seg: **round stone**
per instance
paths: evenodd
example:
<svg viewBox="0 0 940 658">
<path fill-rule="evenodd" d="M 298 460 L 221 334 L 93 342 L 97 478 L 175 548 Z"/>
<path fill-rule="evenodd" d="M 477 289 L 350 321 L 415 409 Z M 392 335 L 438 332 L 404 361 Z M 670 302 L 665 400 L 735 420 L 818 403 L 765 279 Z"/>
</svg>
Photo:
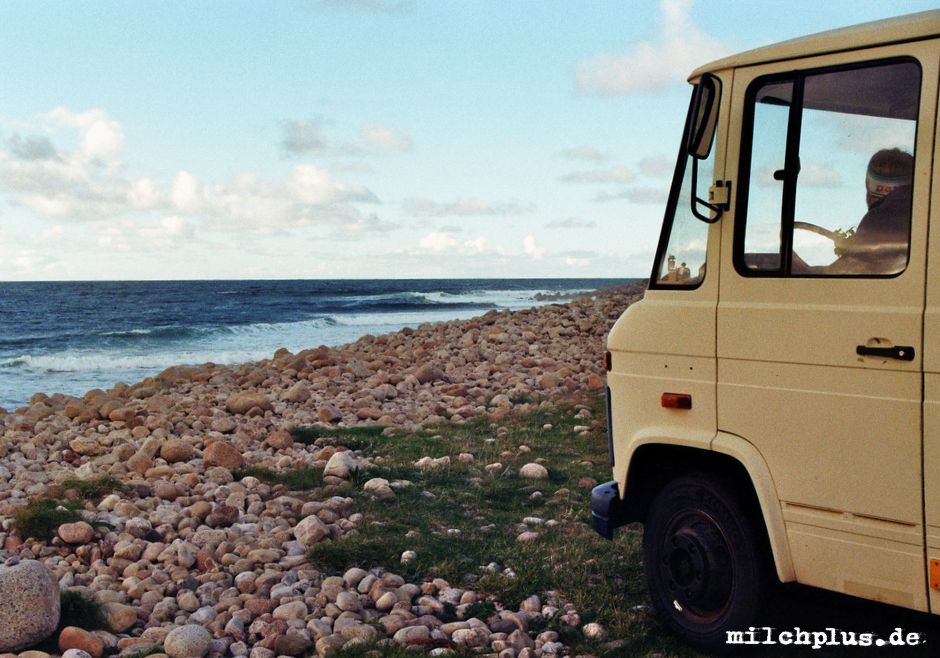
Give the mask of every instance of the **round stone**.
<svg viewBox="0 0 940 658">
<path fill-rule="evenodd" d="M 361 605 L 359 597 L 355 592 L 344 591 L 337 594 L 336 605 L 340 610 L 354 612 L 361 609 Z"/>
<path fill-rule="evenodd" d="M 102 605 L 102 611 L 104 615 L 107 627 L 114 633 L 120 633 L 125 631 L 134 625 L 137 621 L 137 611 L 133 607 L 114 602 L 107 602 Z"/>
<path fill-rule="evenodd" d="M 71 544 L 85 544 L 91 541 L 94 535 L 94 530 L 91 525 L 83 521 L 63 524 L 58 528 L 58 536 L 65 542 Z"/>
<path fill-rule="evenodd" d="M 65 652 L 69 650 L 80 650 L 94 658 L 100 658 L 104 650 L 104 646 L 102 640 L 92 633 L 84 629 L 72 626 L 68 626 L 63 629 L 60 634 L 58 640 L 58 644 L 61 651 Z"/>
<path fill-rule="evenodd" d="M 547 469 L 543 465 L 535 463 L 528 463 L 521 468 L 519 472 L 520 476 L 525 478 L 540 479 L 547 478 L 549 474 Z"/>
<path fill-rule="evenodd" d="M 47 638 L 55 631 L 60 619 L 59 590 L 58 583 L 46 567 L 36 560 L 26 560 L 14 565 L 0 567 L 0 652 L 10 652 L 36 644 Z"/>
<path fill-rule="evenodd" d="M 208 651 L 212 637 L 208 631 L 201 626 L 191 624 L 177 627 L 170 631 L 164 641 L 164 649 L 169 658 L 202 658 Z"/>
</svg>

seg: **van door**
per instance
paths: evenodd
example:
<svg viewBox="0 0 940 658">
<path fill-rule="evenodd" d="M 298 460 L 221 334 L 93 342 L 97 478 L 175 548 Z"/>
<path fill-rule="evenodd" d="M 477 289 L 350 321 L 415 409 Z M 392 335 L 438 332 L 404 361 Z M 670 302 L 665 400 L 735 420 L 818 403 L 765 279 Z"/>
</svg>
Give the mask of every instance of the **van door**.
<svg viewBox="0 0 940 658">
<path fill-rule="evenodd" d="M 935 226 L 929 233 L 927 292 L 924 328 L 924 466 L 925 512 L 927 555 L 929 567 L 929 594 L 930 612 L 940 615 L 940 228 Z M 940 217 L 940 175 L 935 174 L 932 181 L 931 204 L 931 217 Z M 940 162 L 940 141 L 935 138 L 934 162 Z"/>
<path fill-rule="evenodd" d="M 722 266 L 718 310 L 718 428 L 754 443 L 768 464 L 780 501 L 797 578 L 800 582 L 922 610 L 927 608 L 924 556 L 921 423 L 923 339 L 927 225 L 938 78 L 936 49 L 932 44 L 921 42 L 744 68 L 735 72 L 731 134 L 741 140 L 728 148 L 728 173 L 737 171 L 735 202 L 722 228 Z"/>
</svg>

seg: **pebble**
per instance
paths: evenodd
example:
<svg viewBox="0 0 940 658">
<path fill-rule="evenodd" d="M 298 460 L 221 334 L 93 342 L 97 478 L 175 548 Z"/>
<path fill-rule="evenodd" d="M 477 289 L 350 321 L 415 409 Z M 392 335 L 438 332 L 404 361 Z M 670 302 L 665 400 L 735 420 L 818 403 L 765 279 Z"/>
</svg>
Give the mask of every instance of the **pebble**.
<svg viewBox="0 0 940 658">
<path fill-rule="evenodd" d="M 84 629 L 72 626 L 66 626 L 60 633 L 58 639 L 58 647 L 63 651 L 74 649 L 80 650 L 94 658 L 100 658 L 104 650 L 104 644 L 98 636 Z"/>
<path fill-rule="evenodd" d="M 519 474 L 520 476 L 525 478 L 540 479 L 549 477 L 548 470 L 543 465 L 535 463 L 527 463 L 520 469 Z"/>
<path fill-rule="evenodd" d="M 169 632 L 163 643 L 166 654 L 171 658 L 202 658 L 208 651 L 212 637 L 208 631 L 201 626 L 190 624 L 175 628 Z"/>
<path fill-rule="evenodd" d="M 116 633 L 121 633 L 127 630 L 137 622 L 138 618 L 136 609 L 130 606 L 114 602 L 106 602 L 101 607 L 105 622 L 109 630 Z"/>
<path fill-rule="evenodd" d="M 91 541 L 94 535 L 94 528 L 89 524 L 83 521 L 73 522 L 60 525 L 57 531 L 58 536 L 65 542 L 71 544 L 85 544 Z"/>
</svg>

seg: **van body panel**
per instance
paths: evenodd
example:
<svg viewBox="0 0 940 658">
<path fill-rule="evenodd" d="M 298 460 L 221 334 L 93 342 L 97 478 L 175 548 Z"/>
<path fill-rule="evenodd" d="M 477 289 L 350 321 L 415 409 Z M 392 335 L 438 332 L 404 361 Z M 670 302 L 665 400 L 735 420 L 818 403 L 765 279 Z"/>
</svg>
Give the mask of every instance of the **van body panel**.
<svg viewBox="0 0 940 658">
<path fill-rule="evenodd" d="M 619 411 L 613 416 L 614 466 L 614 479 L 619 483 L 621 495 L 626 491 L 626 478 L 629 464 L 633 454 L 640 446 L 651 443 L 662 443 L 708 449 L 716 433 L 715 380 L 715 358 L 618 352 L 614 358 L 618 369 L 608 375 L 612 406 Z M 692 396 L 692 408 L 688 410 L 665 408 L 661 404 L 662 393 L 684 393 Z"/>
<path fill-rule="evenodd" d="M 930 10 L 909 15 L 891 18 L 827 31 L 794 39 L 747 51 L 713 61 L 698 68 L 689 77 L 690 82 L 697 79 L 704 73 L 727 68 L 737 68 L 816 55 L 857 50 L 860 43 L 872 46 L 929 38 L 940 33 L 940 10 Z"/>
<path fill-rule="evenodd" d="M 743 465 L 748 474 L 759 501 L 778 578 L 782 582 L 790 582 L 796 579 L 796 573 L 794 567 L 779 498 L 771 472 L 759 451 L 751 444 L 742 438 L 725 432 L 719 432 L 712 444 L 712 449 L 717 452 L 731 456 Z"/>
<path fill-rule="evenodd" d="M 829 526 L 824 527 L 788 522 L 788 535 L 798 581 L 831 590 L 922 611 L 927 611 L 926 591 L 923 585 L 923 548 L 919 546 L 836 530 Z"/>
<path fill-rule="evenodd" d="M 931 227 L 928 239 L 928 255 L 927 286 L 924 319 L 923 383 L 924 391 L 923 418 L 924 441 L 923 460 L 925 477 L 924 482 L 924 514 L 926 530 L 926 557 L 928 566 L 931 560 L 940 560 L 940 227 Z M 937 222 L 940 214 L 940 172 L 935 171 L 931 191 L 930 206 L 931 220 Z M 933 614 L 940 614 L 940 589 L 931 587 L 929 591 L 930 609 Z M 934 125 L 934 143 L 933 157 L 936 168 L 940 163 L 940 142 Z M 940 106 L 940 100 L 934 98 L 934 108 Z"/>
<path fill-rule="evenodd" d="M 780 495 L 797 581 L 921 610 L 927 609 L 923 559 L 922 422 L 923 304 L 926 282 L 926 249 L 937 90 L 937 43 L 918 42 L 736 69 L 727 172 L 737 172 L 742 156 L 746 91 L 755 80 L 769 75 L 914 56 L 922 68 L 922 90 L 917 132 L 910 254 L 906 269 L 897 276 L 876 278 L 825 277 L 821 278 L 743 276 L 725 257 L 720 287 L 717 324 L 718 428 L 750 441 L 766 461 Z M 914 349 L 913 361 L 857 355 L 857 346 L 908 346 Z M 730 255 L 734 249 L 736 208 L 722 218 L 722 253 Z M 798 506 L 819 510 L 808 525 L 804 517 L 791 512 Z M 892 530 L 878 533 L 867 520 L 875 519 Z"/>
</svg>

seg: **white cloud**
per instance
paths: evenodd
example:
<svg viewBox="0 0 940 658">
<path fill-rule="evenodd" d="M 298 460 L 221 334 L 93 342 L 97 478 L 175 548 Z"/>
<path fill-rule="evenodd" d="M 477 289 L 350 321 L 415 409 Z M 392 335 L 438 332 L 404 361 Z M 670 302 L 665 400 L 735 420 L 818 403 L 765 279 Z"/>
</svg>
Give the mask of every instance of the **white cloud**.
<svg viewBox="0 0 940 658">
<path fill-rule="evenodd" d="M 361 128 L 357 137 L 345 140 L 328 138 L 324 135 L 320 120 L 308 120 L 290 119 L 284 122 L 280 147 L 289 156 L 320 155 L 333 157 L 344 156 L 362 157 L 372 155 L 381 155 L 407 152 L 412 150 L 413 146 L 411 137 L 406 131 L 379 124 L 367 125 Z"/>
<path fill-rule="evenodd" d="M 195 231 L 191 221 L 179 216 L 169 216 L 154 220 L 120 220 L 101 223 L 98 228 L 97 246 L 112 252 L 160 252 L 177 250 L 192 240 L 195 235 Z"/>
<path fill-rule="evenodd" d="M 488 202 L 477 198 L 461 199 L 451 202 L 441 203 L 421 198 L 411 198 L 405 200 L 402 205 L 403 211 L 414 216 L 423 217 L 470 216 L 497 216 L 518 215 L 530 212 L 535 208 L 530 204 L 524 204 L 516 202 Z"/>
<path fill-rule="evenodd" d="M 288 188 L 295 198 L 304 204 L 321 205 L 335 201 L 341 194 L 340 189 L 334 184 L 328 171 L 322 168 L 311 165 L 299 165 L 294 168 L 288 181 Z"/>
<path fill-rule="evenodd" d="M 640 174 L 647 177 L 658 178 L 671 178 L 674 173 L 676 165 L 675 161 L 664 156 L 649 156 L 641 159 L 637 164 Z"/>
<path fill-rule="evenodd" d="M 57 240 L 62 237 L 64 230 L 62 225 L 56 224 L 40 232 L 37 240 L 41 243 L 45 243 Z"/>
<path fill-rule="evenodd" d="M 487 240 L 483 237 L 479 237 L 472 240 L 468 240 L 463 243 L 463 246 L 467 249 L 471 251 L 475 251 L 481 253 L 485 252 L 488 248 Z"/>
<path fill-rule="evenodd" d="M 528 256 L 534 260 L 540 260 L 544 257 L 545 251 L 544 249 L 536 245 L 535 237 L 530 234 L 525 237 L 523 241 L 523 252 Z"/>
<path fill-rule="evenodd" d="M 125 146 L 123 128 L 102 109 L 74 112 L 64 107 L 59 107 L 40 117 L 43 128 L 63 133 L 66 140 L 79 143 L 77 147 L 59 148 L 47 136 L 12 137 L 7 144 L 7 148 L 0 147 L 0 189 L 10 204 L 26 207 L 41 216 L 74 220 L 85 220 L 112 217 L 135 210 L 157 207 L 163 203 L 152 182 L 145 178 L 132 181 L 125 176 L 122 158 Z"/>
<path fill-rule="evenodd" d="M 689 73 L 700 65 L 727 54 L 728 48 L 705 33 L 693 23 L 690 15 L 692 0 L 660 0 L 661 22 L 658 34 L 652 39 L 638 43 L 629 51 L 619 54 L 600 54 L 577 63 L 575 72 L 576 82 L 582 92 L 605 96 L 615 96 L 637 91 L 655 90 L 686 79 Z"/>
<path fill-rule="evenodd" d="M 364 150 L 376 153 L 400 153 L 412 150 L 412 141 L 410 136 L 403 131 L 383 126 L 375 125 L 364 127 L 361 131 L 361 138 Z"/>
<path fill-rule="evenodd" d="M 125 140 L 122 126 L 101 109 L 93 109 L 85 112 L 77 113 L 60 106 L 49 112 L 46 117 L 52 124 L 77 128 L 81 131 L 81 151 L 87 158 L 104 162 L 114 162 L 119 159 L 124 150 Z"/>
<path fill-rule="evenodd" d="M 136 180 L 132 183 L 128 192 L 128 201 L 133 208 L 141 210 L 159 207 L 164 202 L 151 179 L 145 177 Z"/>
<path fill-rule="evenodd" d="M 85 154 L 93 159 L 112 160 L 120 156 L 124 149 L 124 135 L 120 125 L 115 121 L 107 119 L 102 119 L 94 122 L 85 130 L 82 141 L 82 149 Z"/>
<path fill-rule="evenodd" d="M 401 227 L 397 224 L 380 220 L 375 214 L 365 216 L 361 215 L 339 226 L 335 226 L 330 238 L 334 240 L 350 240 L 359 239 L 363 234 L 388 233 Z"/>
<path fill-rule="evenodd" d="M 806 163 L 801 168 L 798 180 L 798 185 L 803 186 L 831 188 L 842 186 L 842 179 L 839 171 L 831 167 L 814 163 Z"/>
<path fill-rule="evenodd" d="M 427 235 L 419 240 L 419 247 L 423 250 L 434 252 L 443 252 L 452 248 L 458 244 L 456 239 L 445 233 L 436 232 Z"/>
<path fill-rule="evenodd" d="M 315 225 L 342 227 L 344 231 L 357 232 L 387 230 L 394 226 L 376 219 L 364 217 L 355 204 L 363 203 L 376 204 L 380 201 L 370 189 L 356 185 L 344 185 L 336 182 L 328 169 L 308 164 L 295 165 L 285 179 L 265 180 L 250 172 L 241 174 L 222 184 L 206 185 L 187 171 L 179 172 L 173 182 L 170 195 L 174 207 L 179 214 L 203 221 L 207 229 L 218 231 L 247 231 L 257 234 L 269 234 L 273 231 L 295 227 Z"/>
<path fill-rule="evenodd" d="M 841 175 L 836 169 L 815 163 L 806 163 L 801 165 L 798 181 L 798 187 L 833 188 L 841 187 L 843 183 Z M 782 183 L 774 179 L 775 165 L 767 164 L 759 169 L 756 184 L 761 187 L 772 188 L 781 188 Z M 863 189 L 863 181 L 860 185 L 860 189 Z"/>
<path fill-rule="evenodd" d="M 194 175 L 186 171 L 180 171 L 176 176 L 172 184 L 170 197 L 174 207 L 183 212 L 193 213 L 198 212 L 203 208 L 205 201 L 205 192 L 203 187 L 199 182 Z"/>
<path fill-rule="evenodd" d="M 616 166 L 608 169 L 577 172 L 562 176 L 559 181 L 569 183 L 599 183 L 604 184 L 611 183 L 624 184 L 632 182 L 635 178 L 635 174 L 628 168 L 624 166 Z"/>
</svg>

